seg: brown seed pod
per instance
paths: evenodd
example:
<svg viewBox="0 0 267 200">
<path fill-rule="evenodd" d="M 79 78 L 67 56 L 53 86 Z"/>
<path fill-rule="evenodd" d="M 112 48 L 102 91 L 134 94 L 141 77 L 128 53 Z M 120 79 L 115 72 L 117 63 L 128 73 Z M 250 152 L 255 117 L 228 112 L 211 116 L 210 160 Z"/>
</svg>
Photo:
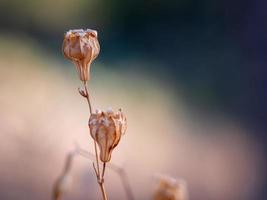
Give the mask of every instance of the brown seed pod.
<svg viewBox="0 0 267 200">
<path fill-rule="evenodd" d="M 75 64 L 79 77 L 81 81 L 88 81 L 90 77 L 90 66 L 92 62 L 98 55 L 100 51 L 100 46 L 97 37 L 97 31 L 89 29 L 85 30 L 81 29 L 76 29 L 78 30 L 70 30 L 65 34 L 63 42 L 62 49 L 64 56 L 70 60 Z"/>
<path fill-rule="evenodd" d="M 92 138 L 96 141 L 99 147 L 100 151 L 100 159 L 102 162 L 106 162 L 110 161 L 111 157 L 111 154 L 113 150 L 118 144 L 121 138 L 122 134 L 124 134 L 126 130 L 127 126 L 127 122 L 125 117 L 120 108 L 116 113 L 114 112 L 110 109 L 109 108 L 106 112 L 98 110 L 90 116 L 89 122 L 89 126 Z"/>
</svg>

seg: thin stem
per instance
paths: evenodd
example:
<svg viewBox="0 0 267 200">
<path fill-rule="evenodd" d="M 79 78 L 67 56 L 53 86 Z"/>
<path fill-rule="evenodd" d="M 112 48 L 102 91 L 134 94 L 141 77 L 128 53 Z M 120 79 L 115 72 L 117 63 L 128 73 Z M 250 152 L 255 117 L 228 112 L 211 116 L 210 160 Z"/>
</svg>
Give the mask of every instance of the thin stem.
<svg viewBox="0 0 267 200">
<path fill-rule="evenodd" d="M 98 177 L 100 177 L 100 172 L 99 161 L 98 157 L 99 159 L 98 155 L 98 152 L 97 147 L 95 139 L 94 141 L 95 154 L 96 158 L 97 168 Z"/>
<path fill-rule="evenodd" d="M 84 88 L 86 93 L 84 94 L 86 94 L 86 98 L 88 103 L 90 115 L 92 114 L 92 108 L 90 100 L 90 98 L 87 85 L 87 81 L 84 81 L 83 84 L 84 84 Z"/>
<path fill-rule="evenodd" d="M 108 200 L 106 193 L 105 186 L 104 185 L 104 181 L 102 181 L 99 183 L 101 190 L 102 196 L 104 200 Z"/>
<path fill-rule="evenodd" d="M 103 181 L 105 172 L 106 166 L 106 162 L 103 162 L 102 175 L 101 179 L 102 179 Z"/>
<path fill-rule="evenodd" d="M 93 164 L 93 168 L 96 174 L 98 180 L 98 176 L 99 176 L 96 168 L 94 162 L 91 164 Z"/>
<path fill-rule="evenodd" d="M 94 141 L 94 148 L 95 150 L 96 164 L 97 165 L 96 168 L 93 162 L 93 166 L 96 174 L 97 180 L 100 187 L 103 199 L 104 200 L 108 200 L 107 195 L 105 189 L 104 183 L 104 179 L 105 163 L 103 166 L 103 171 L 102 175 L 100 174 L 99 159 L 98 152 L 97 148 L 96 141 Z M 85 93 L 82 94 L 85 94 L 81 96 L 84 96 L 87 100 L 87 101 L 89 108 L 90 116 L 92 113 L 92 108 L 90 100 L 90 98 L 87 85 L 87 81 L 83 81 Z M 91 131 L 90 128 L 89 131 Z"/>
<path fill-rule="evenodd" d="M 87 83 L 86 81 L 82 82 L 84 83 L 85 95 L 86 98 L 88 103 L 90 115 L 92 114 L 92 108 L 90 100 L 89 92 L 88 90 Z M 100 172 L 99 161 L 98 152 L 96 144 L 96 142 L 94 139 L 94 145 L 96 158 L 97 168 L 97 174 L 98 172 L 97 176 L 100 176 Z"/>
</svg>

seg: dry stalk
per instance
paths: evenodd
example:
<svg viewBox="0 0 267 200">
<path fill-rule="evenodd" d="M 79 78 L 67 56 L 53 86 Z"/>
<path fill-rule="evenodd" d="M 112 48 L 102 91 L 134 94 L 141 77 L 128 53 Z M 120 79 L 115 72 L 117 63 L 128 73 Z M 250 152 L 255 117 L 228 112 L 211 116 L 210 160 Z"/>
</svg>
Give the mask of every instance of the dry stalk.
<svg viewBox="0 0 267 200">
<path fill-rule="evenodd" d="M 107 194 L 105 189 L 104 180 L 104 175 L 106 163 L 104 161 L 102 169 L 102 173 L 100 172 L 99 159 L 97 147 L 95 139 L 94 142 L 95 156 L 96 162 L 96 167 L 94 163 L 93 162 L 93 167 L 96 175 L 97 181 L 100 187 L 101 192 L 103 199 L 104 200 L 108 200 Z M 92 114 L 92 108 L 89 93 L 87 85 L 87 81 L 84 81 L 83 83 L 84 89 L 85 90 L 83 90 L 79 88 L 78 90 L 81 95 L 86 98 L 88 104 L 90 115 Z M 91 129 L 88 130 L 91 131 Z"/>
<path fill-rule="evenodd" d="M 118 174 L 122 183 L 122 185 L 126 193 L 127 199 L 130 200 L 135 200 L 132 189 L 130 185 L 128 177 L 126 172 L 125 169 L 111 162 L 108 163 L 110 164 L 106 166 Z M 76 146 L 76 152 L 81 156 L 90 160 L 93 160 L 95 156 L 95 155 L 81 148 L 77 145 Z"/>
<path fill-rule="evenodd" d="M 116 112 L 112 112 L 114 111 L 109 109 L 106 112 L 98 110 L 96 113 L 92 113 L 92 108 L 87 83 L 90 77 L 90 68 L 92 61 L 96 59 L 100 51 L 100 46 L 97 37 L 97 31 L 89 29 L 84 30 L 82 29 L 76 29 L 74 30 L 69 30 L 64 36 L 62 48 L 63 53 L 65 57 L 74 63 L 80 79 L 83 83 L 83 89 L 79 88 L 78 90 L 81 96 L 85 97 L 88 104 L 90 116 L 88 124 L 90 134 L 94 141 L 95 163 L 93 160 L 93 166 L 103 199 L 104 200 L 108 200 L 107 194 L 105 189 L 104 180 L 105 171 L 106 167 L 106 163 L 110 161 L 112 151 L 118 144 L 122 136 L 125 132 L 127 127 L 127 122 L 126 118 L 121 109 Z M 127 189 L 129 186 L 127 179 L 124 172 L 121 173 L 122 180 L 125 184 Z M 102 164 L 102 170 L 100 170 L 100 160 Z M 132 200 L 133 199 L 132 192 L 130 195 Z M 98 154 L 98 146 L 99 148 L 99 154 Z"/>
<path fill-rule="evenodd" d="M 63 182 L 66 175 L 69 175 L 74 157 L 78 155 L 87 159 L 88 159 L 93 162 L 94 169 L 96 174 L 97 174 L 97 170 L 94 164 L 93 160 L 95 159 L 95 155 L 92 153 L 83 149 L 77 144 L 75 144 L 75 149 L 68 154 L 65 163 L 62 174 L 59 177 L 56 181 L 54 185 L 53 191 L 53 195 L 52 199 L 55 200 L 61 200 L 63 192 L 62 187 Z M 104 176 L 105 170 L 106 167 L 112 170 L 116 173 L 117 173 L 120 178 L 128 200 L 135 200 L 132 189 L 130 185 L 128 177 L 126 173 L 125 169 L 111 162 L 107 166 L 103 166 L 103 169 L 102 176 Z M 101 191 L 105 188 L 103 187 L 102 186 Z M 105 193 L 105 191 L 102 192 Z"/>
</svg>

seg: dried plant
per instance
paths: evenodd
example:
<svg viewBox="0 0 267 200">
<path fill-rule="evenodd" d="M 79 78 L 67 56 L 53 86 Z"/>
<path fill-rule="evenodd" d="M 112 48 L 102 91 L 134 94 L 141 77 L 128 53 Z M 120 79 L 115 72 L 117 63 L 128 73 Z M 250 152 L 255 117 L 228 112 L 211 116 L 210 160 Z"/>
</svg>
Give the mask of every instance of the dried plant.
<svg viewBox="0 0 267 200">
<path fill-rule="evenodd" d="M 71 178 L 71 168 L 73 164 L 74 157 L 76 156 L 80 156 L 90 160 L 91 161 L 95 160 L 95 155 L 83 149 L 77 144 L 75 144 L 75 149 L 71 151 L 71 152 L 67 154 L 64 166 L 62 173 L 58 178 L 55 183 L 53 188 L 52 199 L 55 200 L 60 200 L 62 197 L 63 193 L 68 192 L 66 191 L 70 188 Z M 108 168 L 109 168 L 118 174 L 119 176 L 125 191 L 128 200 L 135 200 L 133 192 L 131 187 L 129 181 L 128 177 L 123 167 L 117 165 L 111 162 L 109 162 Z"/>
<path fill-rule="evenodd" d="M 80 95 L 86 99 L 89 107 L 89 131 L 94 143 L 94 154 L 82 149 L 77 144 L 74 151 L 70 152 L 67 156 L 64 168 L 62 173 L 54 184 L 53 193 L 53 200 L 59 200 L 62 198 L 62 194 L 65 192 L 70 181 L 70 172 L 74 156 L 79 155 L 92 160 L 94 172 L 95 172 L 98 185 L 99 185 L 103 200 L 109 200 L 105 189 L 104 180 L 105 172 L 107 163 L 109 164 L 108 167 L 115 171 L 119 175 L 129 200 L 134 200 L 134 196 L 124 169 L 110 162 L 112 152 L 119 143 L 122 135 L 124 134 L 127 128 L 127 120 L 121 108 L 116 112 L 109 108 L 105 111 L 97 110 L 93 113 L 87 84 L 90 78 L 90 70 L 91 64 L 97 57 L 100 51 L 100 47 L 97 36 L 97 31 L 89 29 L 86 30 L 80 29 L 77 30 L 71 30 L 66 33 L 63 42 L 62 50 L 65 57 L 73 62 L 78 73 L 79 77 L 83 84 L 83 88 L 78 89 Z M 178 181 L 172 178 L 163 176 L 158 176 L 159 180 L 159 185 L 153 196 L 153 200 L 188 200 L 186 185 L 182 181 Z"/>
<path fill-rule="evenodd" d="M 126 193 L 127 199 L 130 200 L 135 200 L 133 192 L 131 187 L 129 181 L 128 177 L 124 168 L 115 164 L 111 162 L 109 162 L 109 164 L 110 165 L 106 166 L 118 174 L 122 183 L 123 186 Z M 91 160 L 94 159 L 95 155 L 79 147 L 79 145 L 76 145 L 76 151 L 78 154 L 79 155 L 83 157 Z"/>
<path fill-rule="evenodd" d="M 119 108 L 119 112 L 113 112 L 110 108 L 105 112 L 97 110 L 95 113 L 92 113 L 92 108 L 87 84 L 90 78 L 90 67 L 92 62 L 98 55 L 100 51 L 100 47 L 97 36 L 97 31 L 89 29 L 86 30 L 80 29 L 76 30 L 71 30 L 66 33 L 63 42 L 62 50 L 66 58 L 70 60 L 74 63 L 80 79 L 83 83 L 83 89 L 79 88 L 79 92 L 87 101 L 89 108 L 90 117 L 88 122 L 90 135 L 92 136 L 94 142 L 94 146 L 96 165 L 93 161 L 93 166 L 96 176 L 98 184 L 99 184 L 103 200 L 107 200 L 108 199 L 104 183 L 104 178 L 106 166 L 106 163 L 110 161 L 112 151 L 118 144 L 121 138 L 122 134 L 124 134 L 126 130 L 127 125 L 125 116 Z M 59 178 L 54 191 L 54 195 L 55 199 L 59 199 L 61 193 L 61 183 Z M 98 150 L 100 150 L 100 155 L 98 154 Z M 102 165 L 102 170 L 101 167 L 101 163 Z M 66 174 L 66 172 L 62 174 Z"/>
</svg>

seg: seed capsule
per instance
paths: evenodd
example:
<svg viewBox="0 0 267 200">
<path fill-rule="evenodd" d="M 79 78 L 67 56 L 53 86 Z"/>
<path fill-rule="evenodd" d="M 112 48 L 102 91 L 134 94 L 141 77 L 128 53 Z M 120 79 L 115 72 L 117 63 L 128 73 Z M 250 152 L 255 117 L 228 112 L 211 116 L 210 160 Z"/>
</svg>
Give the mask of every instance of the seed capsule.
<svg viewBox="0 0 267 200">
<path fill-rule="evenodd" d="M 116 113 L 112 111 L 114 110 L 109 109 L 106 112 L 98 110 L 90 116 L 89 122 L 89 126 L 92 138 L 96 141 L 99 147 L 100 151 L 100 159 L 102 162 L 106 162 L 110 161 L 111 157 L 111 154 L 113 150 L 118 144 L 121 138 L 121 137 L 125 132 L 127 127 L 127 123 L 126 119 L 120 108 Z"/>
<path fill-rule="evenodd" d="M 97 37 L 97 31 L 89 29 L 85 30 L 81 29 L 76 29 L 78 30 L 69 30 L 65 35 L 62 48 L 64 56 L 70 60 L 75 64 L 79 77 L 81 81 L 88 81 L 90 77 L 90 66 L 92 62 L 98 55 L 100 51 L 100 46 Z"/>
</svg>

